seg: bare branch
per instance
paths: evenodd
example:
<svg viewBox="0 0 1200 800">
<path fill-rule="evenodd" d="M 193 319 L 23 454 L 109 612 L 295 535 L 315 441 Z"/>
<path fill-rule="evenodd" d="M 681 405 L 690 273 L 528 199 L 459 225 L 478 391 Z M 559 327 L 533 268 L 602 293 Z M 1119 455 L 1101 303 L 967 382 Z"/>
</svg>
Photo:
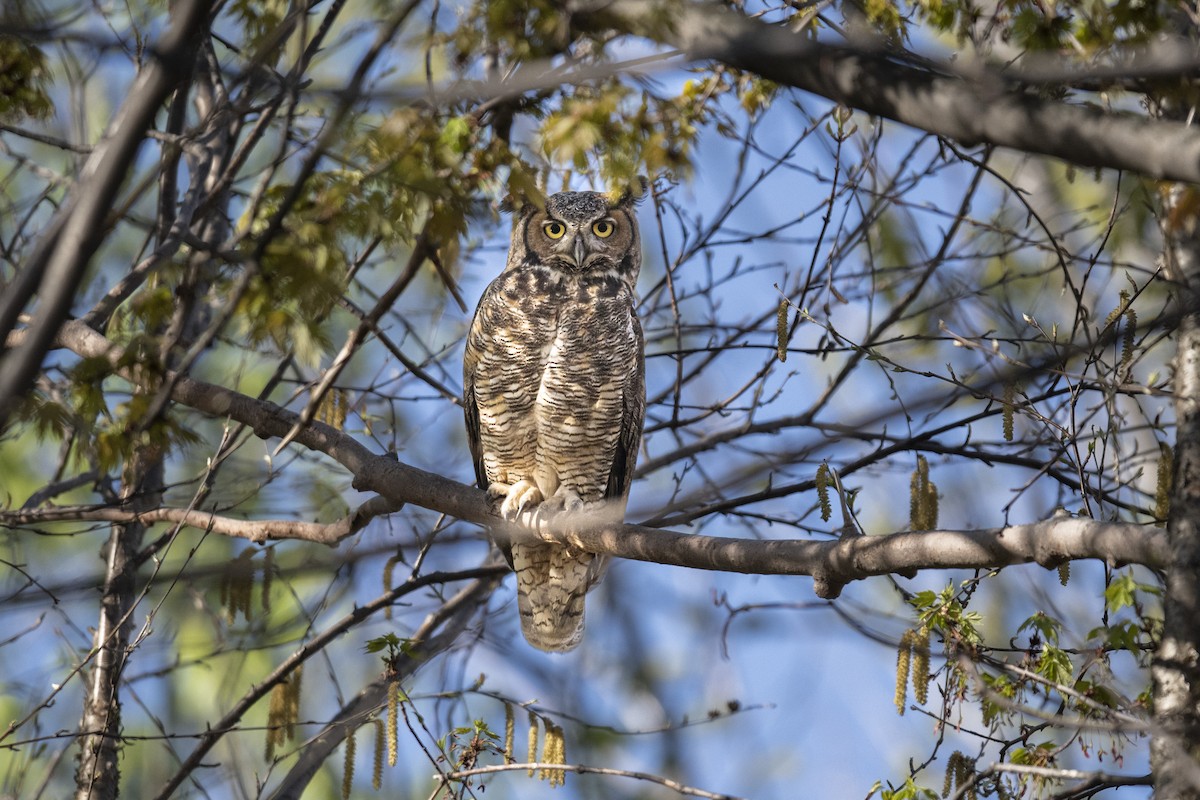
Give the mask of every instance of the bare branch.
<svg viewBox="0 0 1200 800">
<path fill-rule="evenodd" d="M 711 792 L 682 784 L 678 782 L 658 775 L 642 772 L 577 764 L 558 764 L 534 762 L 524 763 L 501 764 L 454 771 L 438 776 L 443 786 L 449 781 L 475 776 L 522 770 L 557 770 L 582 774 L 593 774 L 631 778 L 656 783 L 683 795 L 705 798 L 709 800 L 744 800 L 736 796 Z"/>
<path fill-rule="evenodd" d="M 162 522 L 171 522 L 261 544 L 269 540 L 295 539 L 333 546 L 363 528 L 374 518 L 398 511 L 402 506 L 379 496 L 370 499 L 348 516 L 330 524 L 310 523 L 294 520 L 241 520 L 195 509 L 175 508 L 157 508 L 139 512 L 122 508 L 85 506 L 62 506 L 0 513 L 0 524 L 13 526 L 66 521 L 101 521 L 121 523 L 137 522 L 146 525 Z"/>
</svg>

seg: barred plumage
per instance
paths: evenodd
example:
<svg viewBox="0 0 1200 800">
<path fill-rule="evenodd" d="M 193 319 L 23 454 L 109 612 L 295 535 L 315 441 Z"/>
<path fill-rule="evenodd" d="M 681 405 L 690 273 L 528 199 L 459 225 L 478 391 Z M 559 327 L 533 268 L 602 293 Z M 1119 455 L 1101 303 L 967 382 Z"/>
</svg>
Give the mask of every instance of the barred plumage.
<svg viewBox="0 0 1200 800">
<path fill-rule="evenodd" d="M 565 192 L 548 197 L 544 210 L 529 205 L 517 212 L 506 270 L 486 288 L 473 319 L 464 357 L 464 402 L 469 440 L 479 485 L 496 498 L 500 515 L 513 520 L 521 511 L 538 508 L 540 514 L 555 514 L 613 500 L 624 508 L 640 441 L 645 406 L 643 338 L 635 307 L 634 289 L 640 268 L 640 243 L 631 192 L 612 205 L 597 192 Z M 517 575 L 519 609 L 524 633 L 531 645 L 547 651 L 566 651 L 578 645 L 583 631 L 585 593 L 602 577 L 606 559 L 546 543 L 515 543 L 505 551 Z"/>
</svg>

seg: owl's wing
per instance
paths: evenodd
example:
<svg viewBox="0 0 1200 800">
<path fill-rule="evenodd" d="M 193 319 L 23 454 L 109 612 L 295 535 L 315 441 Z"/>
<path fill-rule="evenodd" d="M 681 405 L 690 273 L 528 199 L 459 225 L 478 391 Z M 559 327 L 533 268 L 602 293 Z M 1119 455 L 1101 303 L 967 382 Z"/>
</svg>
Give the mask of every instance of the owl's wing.
<svg viewBox="0 0 1200 800">
<path fill-rule="evenodd" d="M 632 481 L 642 434 L 645 411 L 645 364 L 643 332 L 636 313 L 631 309 L 632 326 L 637 342 L 635 363 L 631 364 L 625 387 L 620 432 L 605 494 L 606 498 L 624 498 L 628 493 Z"/>
<path fill-rule="evenodd" d="M 475 379 L 479 358 L 478 350 L 476 344 L 476 328 L 480 324 L 478 308 L 467 337 L 463 362 L 464 375 L 463 403 L 467 436 L 478 487 L 486 490 L 490 483 L 485 471 L 480 433 L 480 419 L 475 387 Z"/>
</svg>

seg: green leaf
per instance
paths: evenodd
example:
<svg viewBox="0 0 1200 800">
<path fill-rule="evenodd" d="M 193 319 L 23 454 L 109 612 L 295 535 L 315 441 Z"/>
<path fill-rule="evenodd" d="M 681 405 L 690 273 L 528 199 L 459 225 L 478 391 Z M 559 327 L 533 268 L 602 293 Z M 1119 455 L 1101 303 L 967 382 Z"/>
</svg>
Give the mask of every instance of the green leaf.
<svg viewBox="0 0 1200 800">
<path fill-rule="evenodd" d="M 1035 631 L 1042 641 L 1048 643 L 1058 642 L 1061 623 L 1040 611 L 1024 621 L 1018 628 L 1018 632 L 1029 630 Z"/>
<path fill-rule="evenodd" d="M 388 633 L 381 636 L 368 640 L 363 650 L 369 654 L 377 653 L 386 649 L 393 650 L 398 649 L 401 645 L 401 640 L 393 633 Z"/>
</svg>

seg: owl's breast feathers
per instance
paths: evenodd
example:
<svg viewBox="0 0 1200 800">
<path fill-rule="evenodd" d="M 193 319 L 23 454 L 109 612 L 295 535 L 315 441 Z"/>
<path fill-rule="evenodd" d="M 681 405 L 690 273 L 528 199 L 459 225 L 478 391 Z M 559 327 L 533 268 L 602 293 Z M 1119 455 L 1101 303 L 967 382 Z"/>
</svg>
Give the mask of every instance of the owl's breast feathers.
<svg viewBox="0 0 1200 800">
<path fill-rule="evenodd" d="M 630 287 L 616 275 L 566 275 L 549 268 L 535 265 L 506 271 L 489 286 L 481 300 L 467 342 L 463 379 L 468 391 L 467 414 L 477 413 L 477 428 L 468 421 L 480 487 L 534 477 L 547 498 L 563 484 L 586 502 L 626 496 L 644 415 L 644 369 L 642 336 Z"/>
</svg>

